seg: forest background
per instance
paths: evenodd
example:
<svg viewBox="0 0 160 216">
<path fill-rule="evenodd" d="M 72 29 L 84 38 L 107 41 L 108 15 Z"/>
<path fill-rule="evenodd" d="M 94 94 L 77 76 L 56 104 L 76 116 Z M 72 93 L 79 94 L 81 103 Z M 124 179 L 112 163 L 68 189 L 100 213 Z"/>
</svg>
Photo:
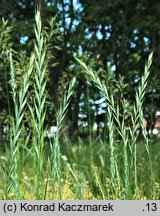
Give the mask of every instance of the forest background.
<svg viewBox="0 0 160 216">
<path fill-rule="evenodd" d="M 116 97 L 117 101 L 121 99 L 121 90 L 124 94 L 127 101 L 133 101 L 135 90 L 140 80 L 140 77 L 143 72 L 145 62 L 149 54 L 153 51 L 154 55 L 151 74 L 144 102 L 144 111 L 148 121 L 154 123 L 155 112 L 159 109 L 160 85 L 159 67 L 160 67 L 159 55 L 160 39 L 159 35 L 160 33 L 160 5 L 159 1 L 150 2 L 146 0 L 136 1 L 121 0 L 111 1 L 102 0 L 100 1 L 85 1 L 65 0 L 63 1 L 43 1 L 41 8 L 43 25 L 47 27 L 47 22 L 51 17 L 55 17 L 55 21 L 52 28 L 55 28 L 55 34 L 52 38 L 50 51 L 53 57 L 49 64 L 49 78 L 48 87 L 52 110 L 59 109 L 61 97 L 71 78 L 75 75 L 78 77 L 74 94 L 68 112 L 68 132 L 73 136 L 81 132 L 80 125 L 88 125 L 92 127 L 96 122 L 96 126 L 105 125 L 105 104 L 102 96 L 93 86 L 89 86 L 86 81 L 81 69 L 75 60 L 73 56 L 82 57 L 86 64 L 91 66 L 100 77 L 109 83 L 109 87 Z M 34 1 L 11 1 L 0 1 L 0 14 L 1 18 L 7 19 L 8 23 L 11 28 L 8 34 L 9 38 L 6 42 L 9 50 L 11 47 L 16 53 L 16 58 L 22 57 L 25 65 L 28 56 L 32 48 L 31 42 L 34 38 L 33 25 L 34 21 L 35 5 Z M 6 116 L 12 113 L 12 101 L 10 97 L 9 80 L 9 66 L 5 59 L 1 59 L 0 82 L 0 121 L 1 127 L 7 119 Z M 48 110 L 48 124 L 54 125 L 54 117 L 49 116 L 50 112 Z M 2 37 L 4 37 L 2 28 L 1 33 L 1 51 L 4 44 Z"/>
<path fill-rule="evenodd" d="M 133 1 L 129 0 L 103 0 L 99 1 L 91 0 L 86 1 L 80 0 L 31 1 L 17 0 L 8 1 L 2 0 L 0 4 L 0 137 L 0 163 L 1 167 L 0 171 L 1 179 L 6 184 L 0 184 L 0 196 L 4 199 L 152 199 L 159 199 L 160 189 L 160 174 L 159 162 L 160 158 L 159 143 L 159 137 L 149 133 L 155 124 L 155 114 L 160 108 L 160 73 L 159 69 L 160 65 L 159 57 L 160 53 L 160 2 L 156 0 L 151 2 L 146 0 Z M 55 129 L 54 134 L 50 135 L 51 130 Z"/>
</svg>

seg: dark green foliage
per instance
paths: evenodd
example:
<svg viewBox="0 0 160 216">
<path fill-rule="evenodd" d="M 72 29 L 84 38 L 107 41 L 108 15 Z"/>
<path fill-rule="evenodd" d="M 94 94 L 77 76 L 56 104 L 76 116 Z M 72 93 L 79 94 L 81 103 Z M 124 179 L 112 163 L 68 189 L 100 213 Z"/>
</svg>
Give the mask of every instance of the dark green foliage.
<svg viewBox="0 0 160 216">
<path fill-rule="evenodd" d="M 144 0 L 137 1 L 121 0 L 112 1 L 108 0 L 97 1 L 93 0 L 86 1 L 80 0 L 76 2 L 72 0 L 69 1 L 65 0 L 51 1 L 41 1 L 41 7 L 42 23 L 47 27 L 46 31 L 50 39 L 49 45 L 49 78 L 50 82 L 46 84 L 50 94 L 49 96 L 54 105 L 52 108 L 58 110 L 63 96 L 64 89 L 68 87 L 69 80 L 75 75 L 78 75 L 77 84 L 70 108 L 67 122 L 69 122 L 71 134 L 76 134 L 78 130 L 79 113 L 82 109 L 85 115 L 89 105 L 87 93 L 87 86 L 84 78 L 81 74 L 81 70 L 77 65 L 73 58 L 73 54 L 79 56 L 83 56 L 86 64 L 91 66 L 100 77 L 109 83 L 110 91 L 114 91 L 117 96 L 117 100 L 120 100 L 119 89 L 118 84 L 121 78 L 127 83 L 123 93 L 129 101 L 133 101 L 134 92 L 138 85 L 145 61 L 150 52 L 154 50 L 154 55 L 151 75 L 149 79 L 149 83 L 144 103 L 144 110 L 147 117 L 153 124 L 155 111 L 159 108 L 160 86 L 160 78 L 159 74 L 160 62 L 160 2 L 155 0 L 151 2 Z M 0 1 L 1 6 L 0 13 L 0 17 L 10 20 L 8 25 L 15 26 L 9 34 L 12 42 L 12 47 L 19 54 L 22 50 L 26 49 L 26 56 L 28 56 L 32 49 L 32 40 L 34 40 L 33 24 L 35 9 L 35 1 L 11 0 L 13 1 Z M 6 81 L 4 74 L 4 66 L 0 79 L 2 87 L 0 89 L 2 97 L 6 97 L 5 91 Z M 101 97 L 91 85 L 88 93 L 93 100 L 94 106 L 96 100 Z M 6 110 L 10 109 L 8 103 L 6 99 L 2 106 Z M 55 29 L 54 34 L 51 39 L 49 35 L 49 29 Z M 93 110 L 91 117 L 100 119 L 94 111 Z M 56 23 L 52 22 L 48 23 L 51 18 L 55 17 Z M 84 104 L 81 108 L 82 102 Z"/>
</svg>

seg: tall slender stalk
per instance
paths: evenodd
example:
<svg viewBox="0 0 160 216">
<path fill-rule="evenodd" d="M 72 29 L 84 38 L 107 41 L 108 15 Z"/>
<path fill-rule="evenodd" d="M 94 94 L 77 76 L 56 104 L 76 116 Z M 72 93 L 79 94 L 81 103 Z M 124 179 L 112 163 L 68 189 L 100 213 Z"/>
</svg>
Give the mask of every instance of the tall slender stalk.
<svg viewBox="0 0 160 216">
<path fill-rule="evenodd" d="M 148 77 L 149 77 L 150 73 L 151 64 L 152 64 L 153 53 L 151 53 L 148 58 L 148 60 L 145 66 L 144 73 L 143 77 L 142 75 L 141 83 L 136 93 L 136 105 L 135 105 L 138 115 L 139 113 L 139 118 L 140 126 L 142 130 L 142 134 L 144 138 L 146 151 L 147 151 L 149 161 L 150 177 L 151 185 L 153 185 L 154 179 L 153 169 L 152 164 L 151 156 L 149 148 L 149 140 L 146 128 L 144 124 L 145 118 L 144 119 L 143 108 L 143 103 L 146 90 Z"/>
<path fill-rule="evenodd" d="M 35 153 L 35 161 L 36 177 L 35 194 L 38 199 L 41 197 L 42 190 L 41 186 L 43 182 L 43 176 L 44 154 L 44 139 L 45 133 L 44 126 L 44 122 L 46 115 L 46 105 L 47 95 L 46 91 L 47 75 L 47 68 L 45 39 L 43 36 L 41 19 L 39 10 L 38 12 L 37 10 L 35 17 L 35 42 L 34 46 L 35 52 L 34 51 L 35 63 L 34 85 L 33 96 L 33 104 L 28 104 L 32 119 L 33 135 L 33 142 Z"/>
<path fill-rule="evenodd" d="M 59 139 L 61 135 L 62 131 L 62 127 L 64 119 L 66 115 L 68 107 L 72 94 L 73 94 L 76 81 L 76 80 L 75 76 L 71 81 L 69 85 L 68 91 L 64 97 L 63 103 L 60 107 L 60 108 L 57 112 L 57 116 L 56 120 L 57 130 L 55 134 L 54 139 L 51 144 L 51 157 L 49 158 L 51 166 L 52 172 L 53 191 L 53 197 L 54 195 L 54 189 L 56 181 L 57 178 L 58 184 L 59 197 L 61 200 L 61 167 L 60 156 L 61 156 L 60 152 L 60 148 Z"/>
<path fill-rule="evenodd" d="M 124 174 L 125 190 L 126 198 L 128 197 L 129 185 L 129 172 L 127 152 L 128 144 L 128 140 L 125 128 L 124 129 L 124 125 L 123 118 L 121 122 L 120 117 L 119 109 L 118 104 L 116 107 L 115 100 L 112 94 L 110 95 L 108 90 L 106 86 L 95 74 L 92 70 L 87 67 L 85 63 L 82 62 L 78 59 L 76 59 L 83 67 L 85 70 L 88 80 L 93 82 L 96 86 L 101 92 L 104 97 L 105 97 L 107 106 L 110 113 L 112 113 L 114 121 L 116 122 L 116 125 L 115 125 L 118 132 L 121 137 L 123 142 L 124 158 Z"/>
<path fill-rule="evenodd" d="M 22 144 L 20 141 L 20 138 L 22 130 L 22 123 L 24 118 L 25 110 L 24 110 L 27 104 L 27 97 L 28 89 L 30 85 L 29 79 L 33 69 L 33 63 L 34 59 L 33 55 L 30 59 L 29 68 L 27 72 L 23 75 L 22 84 L 19 90 L 20 91 L 17 91 L 17 87 L 15 73 L 12 56 L 12 53 L 10 53 L 10 72 L 11 80 L 10 82 L 12 91 L 12 95 L 14 106 L 14 117 L 11 118 L 10 140 L 10 158 L 9 165 L 7 173 L 7 182 L 6 197 L 12 187 L 13 186 L 15 193 L 16 198 L 20 197 L 19 185 L 20 167 L 21 160 L 20 159 L 20 148 Z"/>
<path fill-rule="evenodd" d="M 130 129 L 131 139 L 131 147 L 129 145 L 129 138 L 127 132 L 126 134 L 125 122 L 125 118 L 124 113 L 120 119 L 120 115 L 119 108 L 118 104 L 115 104 L 115 100 L 113 96 L 113 94 L 109 94 L 109 92 L 105 84 L 99 79 L 92 70 L 87 67 L 85 63 L 76 58 L 77 61 L 81 64 L 84 69 L 86 73 L 87 79 L 95 84 L 97 87 L 102 93 L 106 100 L 108 112 L 109 120 L 111 124 L 109 128 L 109 138 L 111 154 L 110 158 L 111 166 L 111 178 L 113 181 L 115 170 L 114 162 L 115 162 L 114 158 L 113 135 L 113 124 L 112 115 L 115 122 L 115 126 L 122 140 L 123 144 L 123 150 L 124 172 L 124 185 L 125 199 L 129 199 L 130 197 L 131 192 L 130 181 L 130 175 L 128 155 L 128 149 L 131 148 L 131 153 L 133 155 L 134 167 L 134 174 L 135 188 L 137 188 L 137 151 L 136 142 L 137 138 L 136 134 L 139 124 L 141 125 L 143 136 L 145 140 L 145 146 L 148 154 L 150 167 L 151 176 L 153 176 L 152 166 L 151 161 L 148 145 L 148 139 L 146 129 L 144 125 L 143 108 L 143 102 L 146 89 L 147 81 L 148 77 L 150 73 L 150 68 L 152 61 L 152 55 L 154 54 L 150 54 L 148 60 L 147 64 L 145 66 L 144 76 L 142 76 L 141 83 L 136 93 L 136 102 L 134 106 L 134 114 L 130 116 L 132 121 L 133 127 L 133 129 Z"/>
<path fill-rule="evenodd" d="M 115 189 L 116 183 L 116 175 L 115 160 L 115 155 L 114 140 L 115 142 L 114 137 L 114 130 L 115 132 L 114 128 L 113 117 L 110 109 L 108 107 L 108 121 L 109 127 L 108 125 L 109 133 L 109 137 L 110 153 L 110 164 L 111 180 L 112 180 L 114 189 Z"/>
</svg>

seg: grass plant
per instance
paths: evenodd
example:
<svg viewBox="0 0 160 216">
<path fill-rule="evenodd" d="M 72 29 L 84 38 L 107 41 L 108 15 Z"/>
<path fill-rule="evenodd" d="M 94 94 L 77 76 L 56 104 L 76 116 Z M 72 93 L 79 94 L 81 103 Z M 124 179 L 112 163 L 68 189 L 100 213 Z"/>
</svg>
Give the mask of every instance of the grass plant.
<svg viewBox="0 0 160 216">
<path fill-rule="evenodd" d="M 14 117 L 11 118 L 10 142 L 10 151 L 8 164 L 6 168 L 2 167 L 5 173 L 7 185 L 6 183 L 6 190 L 5 194 L 6 200 L 9 192 L 13 186 L 14 190 L 16 199 L 20 197 L 19 187 L 20 173 L 20 165 L 21 163 L 20 150 L 22 143 L 19 142 L 22 130 L 22 126 L 25 110 L 25 109 L 27 102 L 27 94 L 29 86 L 29 80 L 33 67 L 33 63 L 34 57 L 32 56 L 30 60 L 28 71 L 24 74 L 23 78 L 23 82 L 19 91 L 17 91 L 17 87 L 15 75 L 15 72 L 13 64 L 12 54 L 10 52 L 10 63 L 11 69 L 10 67 L 11 81 L 11 86 L 13 99 L 15 114 L 14 112 Z"/>
<path fill-rule="evenodd" d="M 106 100 L 108 115 L 109 138 L 110 152 L 110 165 L 111 177 L 114 187 L 116 187 L 115 180 L 116 182 L 116 174 L 115 170 L 119 171 L 115 167 L 119 168 L 115 159 L 114 144 L 118 141 L 114 137 L 113 133 L 114 133 L 114 127 L 119 134 L 121 138 L 121 142 L 123 143 L 122 150 L 123 148 L 123 165 L 124 169 L 123 170 L 124 174 L 122 178 L 124 181 L 124 189 L 125 199 L 130 199 L 131 195 L 131 186 L 130 182 L 131 178 L 130 173 L 131 173 L 130 168 L 130 162 L 128 156 L 128 150 L 131 149 L 131 155 L 133 156 L 134 166 L 134 181 L 135 183 L 134 188 L 135 192 L 137 188 L 137 167 L 136 163 L 137 159 L 136 146 L 137 135 L 136 135 L 139 125 L 140 125 L 144 139 L 146 150 L 148 154 L 148 160 L 150 168 L 150 174 L 153 178 L 152 166 L 148 144 L 148 139 L 146 129 L 144 125 L 145 120 L 143 114 L 143 102 L 146 89 L 147 81 L 150 73 L 150 69 L 152 61 L 152 54 L 150 54 L 147 63 L 145 67 L 144 74 L 142 77 L 140 85 L 136 93 L 135 99 L 134 110 L 130 117 L 132 120 L 132 125 L 129 130 L 132 138 L 131 144 L 126 130 L 125 121 L 125 110 L 123 110 L 122 119 L 120 116 L 120 110 L 119 106 L 114 98 L 113 94 L 109 94 L 107 87 L 104 82 L 101 81 L 91 69 L 87 67 L 85 63 L 84 63 L 78 59 L 76 59 L 81 65 L 85 71 L 86 77 L 89 82 L 93 82 L 98 89 L 99 89 Z"/>
<path fill-rule="evenodd" d="M 10 53 L 9 57 L 10 63 L 10 82 L 14 107 L 14 112 L 11 118 L 9 147 L 4 155 L 0 155 L 0 162 L 2 169 L 0 169 L 0 199 L 7 199 L 105 199 L 160 199 L 160 176 L 155 174 L 159 169 L 159 162 L 160 158 L 159 149 L 159 145 L 157 141 L 152 142 L 148 137 L 144 124 L 143 103 L 152 61 L 152 54 L 150 54 L 140 84 L 135 93 L 135 102 L 131 105 L 132 111 L 129 116 L 131 126 L 127 132 L 126 128 L 127 124 L 125 101 L 125 97 L 121 96 L 121 104 L 117 103 L 115 96 L 109 90 L 105 83 L 84 63 L 78 59 L 77 60 L 82 67 L 89 83 L 93 83 L 100 91 L 106 100 L 107 108 L 106 107 L 107 116 L 106 120 L 108 135 L 108 140 L 96 139 L 92 131 L 89 132 L 89 139 L 77 139 L 76 143 L 63 140 L 63 126 L 70 101 L 74 92 L 74 88 L 76 84 L 76 78 L 73 78 L 68 85 L 68 90 L 64 93 L 64 97 L 59 110 L 56 111 L 56 122 L 57 130 L 52 139 L 48 141 L 45 137 L 47 126 L 45 122 L 47 114 L 48 102 L 47 84 L 48 78 L 48 61 L 53 58 L 47 56 L 49 45 L 51 38 L 54 34 L 47 35 L 42 27 L 40 12 L 38 10 L 35 17 L 35 34 L 34 49 L 27 66 L 23 70 L 14 59 L 15 53 Z M 137 131 L 141 129 L 143 138 L 139 141 Z M 16 69 L 20 71 L 21 78 L 17 77 Z M 88 111 L 90 122 L 92 122 L 90 110 Z M 29 132 L 24 124 L 28 121 Z M 88 100 L 90 97 L 90 92 L 88 87 Z M 90 125 L 87 126 L 91 129 Z"/>
<path fill-rule="evenodd" d="M 61 159 L 60 146 L 59 142 L 60 136 L 62 132 L 62 128 L 63 122 L 65 118 L 67 111 L 68 106 L 72 95 L 74 90 L 74 87 L 76 82 L 76 78 L 74 77 L 71 81 L 69 85 L 68 90 L 65 96 L 62 104 L 57 112 L 57 116 L 56 120 L 57 130 L 55 134 L 54 138 L 50 144 L 51 150 L 51 154 L 49 158 L 49 161 L 51 166 L 51 170 L 53 183 L 53 195 L 54 193 L 54 189 L 56 178 L 58 182 L 59 194 L 59 198 L 60 200 L 62 196 L 61 187 Z"/>
<path fill-rule="evenodd" d="M 34 55 L 35 59 L 34 66 L 35 64 L 34 77 L 34 86 L 32 97 L 32 103 L 28 105 L 32 120 L 32 128 L 33 132 L 32 139 L 33 137 L 32 143 L 34 150 L 35 159 L 34 166 L 35 164 L 36 178 L 35 191 L 35 195 L 38 199 L 42 196 L 43 190 L 41 186 L 42 185 L 43 185 L 43 177 L 44 155 L 44 142 L 45 132 L 44 123 L 46 116 L 46 109 L 47 95 L 46 91 L 47 77 L 47 63 L 46 56 L 45 39 L 43 36 L 41 20 L 39 11 L 37 11 L 35 18 L 35 29 L 34 27 L 35 32 Z"/>
</svg>

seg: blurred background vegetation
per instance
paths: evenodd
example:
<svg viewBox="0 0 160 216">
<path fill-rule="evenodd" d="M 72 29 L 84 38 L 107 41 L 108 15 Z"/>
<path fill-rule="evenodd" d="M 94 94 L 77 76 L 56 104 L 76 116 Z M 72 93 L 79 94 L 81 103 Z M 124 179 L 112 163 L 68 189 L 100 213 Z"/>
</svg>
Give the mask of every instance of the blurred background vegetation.
<svg viewBox="0 0 160 216">
<path fill-rule="evenodd" d="M 109 91 L 113 93 L 119 105 L 123 94 L 127 102 L 125 103 L 127 112 L 132 112 L 132 103 L 134 99 L 135 90 L 139 83 L 142 74 L 144 70 L 144 66 L 149 53 L 154 52 L 153 62 L 150 76 L 144 103 L 144 114 L 151 128 L 155 119 L 155 113 L 160 107 L 160 2 L 157 0 L 150 1 L 146 0 L 86 0 L 46 0 L 42 1 L 22 0 L 10 0 L 12 1 L 0 0 L 0 15 L 1 19 L 0 24 L 0 117 L 1 139 L 2 135 L 3 126 L 8 124 L 10 114 L 13 112 L 13 108 L 9 82 L 10 78 L 9 73 L 8 50 L 14 50 L 14 60 L 20 60 L 20 67 L 24 69 L 28 62 L 29 56 L 32 49 L 32 43 L 34 39 L 34 32 L 33 28 L 36 3 L 41 5 L 41 11 L 43 26 L 45 26 L 47 35 L 51 27 L 54 33 L 51 36 L 49 47 L 49 76 L 47 86 L 49 94 L 48 102 L 49 106 L 47 113 L 46 124 L 51 125 L 55 124 L 54 112 L 59 109 L 61 100 L 71 78 L 76 74 L 77 80 L 75 91 L 71 101 L 66 119 L 66 134 L 74 140 L 78 136 L 87 136 L 91 128 L 96 127 L 96 136 L 100 134 L 101 128 L 105 131 L 106 110 L 106 105 L 101 94 L 97 91 L 95 87 L 87 83 L 81 68 L 75 60 L 74 56 L 81 58 L 107 84 Z M 21 77 L 17 69 L 16 73 Z M 105 133 L 101 133 L 103 138 Z"/>
</svg>

